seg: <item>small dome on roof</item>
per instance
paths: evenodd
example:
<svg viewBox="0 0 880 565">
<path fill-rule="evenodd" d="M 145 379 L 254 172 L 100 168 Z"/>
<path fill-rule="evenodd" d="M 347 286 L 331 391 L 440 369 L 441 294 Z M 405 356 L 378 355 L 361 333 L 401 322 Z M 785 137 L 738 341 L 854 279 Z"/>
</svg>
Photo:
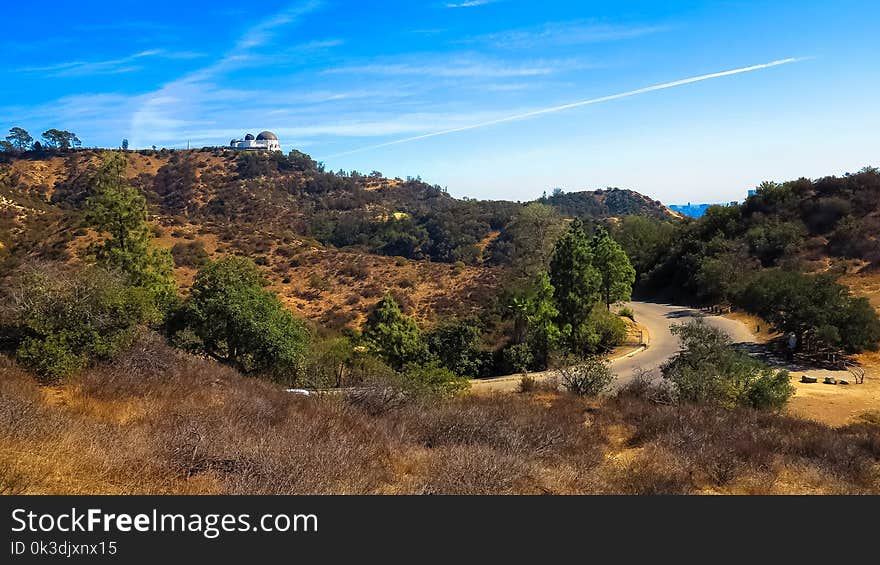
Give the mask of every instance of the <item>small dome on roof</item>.
<svg viewBox="0 0 880 565">
<path fill-rule="evenodd" d="M 250 141 L 255 139 L 253 135 L 249 133 L 247 133 L 244 139 L 247 141 Z"/>
<path fill-rule="evenodd" d="M 272 132 L 268 131 L 264 131 L 260 133 L 259 133 L 256 139 L 259 140 L 278 140 L 277 136 Z"/>
</svg>

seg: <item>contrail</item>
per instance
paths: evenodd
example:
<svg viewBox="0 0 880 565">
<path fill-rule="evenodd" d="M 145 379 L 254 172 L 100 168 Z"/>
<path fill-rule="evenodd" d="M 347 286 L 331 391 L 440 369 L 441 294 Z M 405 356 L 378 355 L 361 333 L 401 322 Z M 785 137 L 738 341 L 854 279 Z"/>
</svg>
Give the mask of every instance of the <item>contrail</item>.
<svg viewBox="0 0 880 565">
<path fill-rule="evenodd" d="M 800 61 L 802 58 L 787 58 L 766 63 L 691 77 L 597 98 L 536 110 L 530 112 L 509 116 L 475 124 L 434 132 L 360 148 L 331 155 L 327 158 L 332 158 L 385 147 L 481 128 L 503 123 L 528 119 L 543 115 L 628 97 L 717 78 L 770 68 Z"/>
</svg>

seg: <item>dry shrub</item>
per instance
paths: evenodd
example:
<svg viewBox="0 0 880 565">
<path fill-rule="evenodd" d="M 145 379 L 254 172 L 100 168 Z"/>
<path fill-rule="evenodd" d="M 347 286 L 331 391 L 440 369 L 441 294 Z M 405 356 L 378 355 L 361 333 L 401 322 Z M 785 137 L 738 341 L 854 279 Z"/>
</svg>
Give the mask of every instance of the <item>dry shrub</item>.
<svg viewBox="0 0 880 565">
<path fill-rule="evenodd" d="M 91 369 L 65 387 L 41 388 L 9 359 L 0 356 L 0 492 L 294 494 L 408 492 L 455 494 L 492 494 L 548 492 L 657 494 L 704 492 L 779 492 L 784 488 L 839 493 L 879 493 L 880 427 L 865 422 L 834 428 L 775 413 L 684 404 L 662 405 L 630 388 L 611 398 L 590 401 L 567 394 L 468 396 L 444 399 L 406 394 L 379 378 L 375 367 L 367 371 L 374 379 L 355 394 L 302 397 L 288 394 L 273 383 L 243 376 L 216 363 L 171 349 L 158 336 L 144 335 L 131 350 L 112 363 Z"/>
<path fill-rule="evenodd" d="M 673 495 L 688 494 L 694 492 L 694 487 L 690 472 L 685 463 L 674 455 L 658 448 L 652 448 L 644 451 L 630 463 L 615 470 L 611 473 L 610 484 L 606 487 L 610 493 L 617 494 L 642 495 Z"/>
<path fill-rule="evenodd" d="M 771 477 L 785 468 L 796 474 L 805 470 L 818 476 L 826 487 L 837 492 L 863 492 L 878 488 L 877 464 L 880 460 L 880 430 L 873 426 L 856 424 L 839 429 L 773 412 L 744 409 L 727 410 L 717 407 L 686 404 L 671 406 L 659 406 L 643 399 L 619 395 L 602 412 L 606 425 L 614 422 L 627 424 L 633 430 L 628 442 L 631 447 L 659 447 L 689 465 L 699 479 L 715 486 L 721 486 L 760 476 Z"/>
<path fill-rule="evenodd" d="M 24 493 L 32 486 L 32 482 L 26 474 L 20 470 L 18 464 L 10 459 L 0 461 L 0 496 L 5 496 L 16 495 Z"/>
<path fill-rule="evenodd" d="M 466 495 L 502 495 L 522 492 L 530 482 L 530 466 L 528 462 L 519 457 L 515 457 L 484 446 L 447 446 L 437 450 L 433 454 L 427 475 L 419 491 L 420 494 Z"/>
<path fill-rule="evenodd" d="M 518 392 L 523 393 L 554 393 L 559 391 L 560 387 L 559 379 L 555 376 L 542 379 L 536 378 L 527 374 L 522 376 L 518 388 Z"/>
<path fill-rule="evenodd" d="M 33 378 L 6 356 L 0 355 L 0 437 L 5 441 L 21 440 L 48 435 L 53 428 L 59 425 L 58 419 L 46 407 L 38 386 Z"/>
<path fill-rule="evenodd" d="M 459 445 L 482 445 L 509 454 L 523 456 L 534 454 L 539 456 L 565 449 L 593 447 L 592 438 L 584 431 L 579 413 L 570 406 L 558 406 L 552 411 L 526 399 L 514 399 L 502 396 L 472 396 L 431 406 L 418 406 L 404 414 L 409 439 L 429 448 Z"/>
<path fill-rule="evenodd" d="M 169 471 L 185 479 L 207 472 L 217 478 L 225 493 L 242 494 L 295 494 L 370 493 L 387 480 L 387 451 L 373 428 L 339 402 L 308 399 L 299 399 L 290 405 L 285 419 L 272 425 L 272 414 L 253 411 L 249 414 L 239 414 L 234 405 L 200 411 L 196 410 L 174 414 L 167 425 L 156 431 L 161 453 Z"/>
</svg>

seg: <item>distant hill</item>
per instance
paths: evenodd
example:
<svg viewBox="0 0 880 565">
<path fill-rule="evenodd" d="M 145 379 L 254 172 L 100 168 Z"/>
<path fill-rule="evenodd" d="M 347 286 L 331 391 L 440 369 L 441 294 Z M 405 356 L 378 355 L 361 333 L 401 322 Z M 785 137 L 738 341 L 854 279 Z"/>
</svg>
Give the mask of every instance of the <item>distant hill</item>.
<svg viewBox="0 0 880 565">
<path fill-rule="evenodd" d="M 672 220 L 675 216 L 662 203 L 632 190 L 615 188 L 609 188 L 590 191 L 573 192 L 555 191 L 552 195 L 540 198 L 538 202 L 552 206 L 564 216 L 586 218 L 603 218 L 633 215 L 647 216 L 662 220 Z"/>
<path fill-rule="evenodd" d="M 439 187 L 414 179 L 385 178 L 381 173 L 330 172 L 301 152 L 266 154 L 236 152 L 223 149 L 128 151 L 128 179 L 147 196 L 154 212 L 154 228 L 160 244 L 173 250 L 177 263 L 176 276 L 185 291 L 201 260 L 229 253 L 248 255 L 264 268 L 272 284 L 290 308 L 333 329 L 356 325 L 379 296 L 390 291 L 414 314 L 423 320 L 470 314 L 486 305 L 503 280 L 504 256 L 487 251 L 504 232 L 522 203 L 453 198 Z M 0 276 L 27 260 L 77 261 L 77 255 L 96 235 L 81 227 L 83 206 L 92 190 L 92 181 L 102 157 L 102 150 L 80 150 L 66 153 L 0 153 Z M 612 189 L 562 194 L 539 200 L 565 215 L 596 221 L 633 214 L 672 220 L 674 214 L 654 200 L 630 190 Z"/>
</svg>

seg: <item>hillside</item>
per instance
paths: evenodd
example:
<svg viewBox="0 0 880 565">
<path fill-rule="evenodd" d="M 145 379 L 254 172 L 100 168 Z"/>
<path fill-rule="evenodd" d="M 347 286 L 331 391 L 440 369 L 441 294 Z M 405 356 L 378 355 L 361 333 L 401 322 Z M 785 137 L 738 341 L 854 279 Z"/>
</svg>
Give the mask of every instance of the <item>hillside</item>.
<svg viewBox="0 0 880 565">
<path fill-rule="evenodd" d="M 702 218 L 682 224 L 674 239 L 657 260 L 651 273 L 646 273 L 646 281 L 656 286 L 671 285 L 710 299 L 729 299 L 734 286 L 743 283 L 748 273 L 775 268 L 813 273 L 828 273 L 835 276 L 874 273 L 880 256 L 880 171 L 869 167 L 857 173 L 838 177 L 831 176 L 813 180 L 803 178 L 781 184 L 764 183 L 740 205 L 710 207 Z"/>
<path fill-rule="evenodd" d="M 333 330 L 359 325 L 370 305 L 390 290 L 407 309 L 423 321 L 431 322 L 448 316 L 469 316 L 487 305 L 502 283 L 502 273 L 512 258 L 495 250 L 495 242 L 506 240 L 511 221 L 523 204 L 505 201 L 460 200 L 418 179 L 387 179 L 379 173 L 329 172 L 306 155 L 295 151 L 288 156 L 239 153 L 220 149 L 127 152 L 126 178 L 146 195 L 153 211 L 154 230 L 160 244 L 175 251 L 177 283 L 186 290 L 198 265 L 206 258 L 227 254 L 247 254 L 263 267 L 273 287 L 291 310 Z M 82 150 L 63 154 L 33 153 L 0 156 L 0 249 L 3 273 L 28 260 L 77 260 L 77 253 L 98 235 L 80 228 L 82 210 L 103 151 Z M 630 190 L 611 189 L 567 194 L 540 200 L 565 215 L 596 221 L 630 213 L 669 220 L 673 215 L 659 203 Z"/>
</svg>

